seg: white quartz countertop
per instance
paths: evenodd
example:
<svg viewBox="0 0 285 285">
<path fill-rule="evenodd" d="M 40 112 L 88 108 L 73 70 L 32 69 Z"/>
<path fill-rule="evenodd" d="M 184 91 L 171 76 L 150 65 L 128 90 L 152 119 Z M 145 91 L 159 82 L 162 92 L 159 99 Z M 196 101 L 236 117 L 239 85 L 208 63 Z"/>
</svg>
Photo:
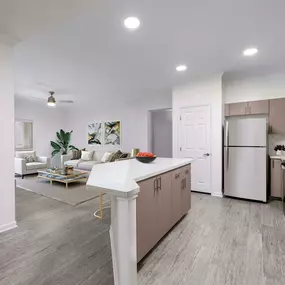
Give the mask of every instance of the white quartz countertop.
<svg viewBox="0 0 285 285">
<path fill-rule="evenodd" d="M 272 159 L 273 159 L 285 161 L 285 156 L 279 156 L 273 155 L 269 157 Z"/>
<path fill-rule="evenodd" d="M 157 158 L 154 162 L 147 164 L 142 163 L 134 159 L 102 164 L 94 165 L 87 182 L 87 189 L 109 194 L 115 196 L 127 198 L 137 194 L 140 191 L 137 182 L 144 180 L 192 163 L 193 159 L 162 158 Z"/>
</svg>

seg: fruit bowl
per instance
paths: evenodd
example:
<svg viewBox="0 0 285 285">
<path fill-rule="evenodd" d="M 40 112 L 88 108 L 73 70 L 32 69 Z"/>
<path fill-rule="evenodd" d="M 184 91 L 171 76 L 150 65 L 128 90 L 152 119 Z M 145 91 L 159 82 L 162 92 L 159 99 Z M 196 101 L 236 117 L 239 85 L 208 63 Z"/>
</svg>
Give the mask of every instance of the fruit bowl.
<svg viewBox="0 0 285 285">
<path fill-rule="evenodd" d="M 157 157 L 151 153 L 141 153 L 141 152 L 137 154 L 136 158 L 139 162 L 144 163 L 150 163 L 154 161 Z"/>
</svg>

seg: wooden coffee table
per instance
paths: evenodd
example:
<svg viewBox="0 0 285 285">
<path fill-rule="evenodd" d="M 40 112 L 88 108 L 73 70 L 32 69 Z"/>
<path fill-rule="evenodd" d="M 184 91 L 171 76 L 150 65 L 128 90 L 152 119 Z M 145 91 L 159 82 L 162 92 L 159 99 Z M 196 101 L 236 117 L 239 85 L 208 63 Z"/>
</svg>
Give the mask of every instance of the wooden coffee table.
<svg viewBox="0 0 285 285">
<path fill-rule="evenodd" d="M 66 188 L 68 188 L 68 184 L 71 183 L 80 181 L 85 180 L 88 178 L 88 172 L 81 171 L 77 170 L 71 170 L 67 173 L 63 170 L 53 170 L 45 169 L 47 170 L 42 170 L 38 171 L 38 179 L 43 178 L 41 179 L 49 180 L 51 185 L 54 181 L 66 184 Z"/>
</svg>

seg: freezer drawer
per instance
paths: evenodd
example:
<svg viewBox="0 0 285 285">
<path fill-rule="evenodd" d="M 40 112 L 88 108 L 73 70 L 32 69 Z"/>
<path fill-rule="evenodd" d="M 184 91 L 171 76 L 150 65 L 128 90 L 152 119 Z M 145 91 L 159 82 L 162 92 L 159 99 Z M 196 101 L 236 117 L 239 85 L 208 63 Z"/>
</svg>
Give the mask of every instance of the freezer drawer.
<svg viewBox="0 0 285 285">
<path fill-rule="evenodd" d="M 267 200 L 267 149 L 265 148 L 228 147 L 224 147 L 224 169 L 225 173 L 224 178 L 225 179 L 224 194 L 228 196 L 261 201 L 266 202 Z"/>
<path fill-rule="evenodd" d="M 267 146 L 267 118 L 229 118 L 225 123 L 225 139 L 224 137 L 225 146 Z"/>
</svg>

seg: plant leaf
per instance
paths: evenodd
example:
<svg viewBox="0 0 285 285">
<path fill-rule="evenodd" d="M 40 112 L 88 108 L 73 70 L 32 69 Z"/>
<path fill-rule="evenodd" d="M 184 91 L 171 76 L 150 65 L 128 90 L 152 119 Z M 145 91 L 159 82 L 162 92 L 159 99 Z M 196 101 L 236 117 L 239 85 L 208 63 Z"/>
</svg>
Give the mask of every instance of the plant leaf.
<svg viewBox="0 0 285 285">
<path fill-rule="evenodd" d="M 61 141 L 64 142 L 65 140 L 65 131 L 64 133 L 63 129 L 60 130 Z"/>
<path fill-rule="evenodd" d="M 52 158 L 53 157 L 57 154 L 60 153 L 60 150 L 56 149 L 57 150 L 53 150 L 51 154 Z"/>
<path fill-rule="evenodd" d="M 61 146 L 58 144 L 52 141 L 50 141 L 51 145 L 55 150 L 59 150 L 60 151 L 61 150 Z"/>
<path fill-rule="evenodd" d="M 66 145 L 69 145 L 71 137 L 71 133 L 70 132 L 66 132 L 65 137 L 65 141 Z"/>
<path fill-rule="evenodd" d="M 62 141 L 61 137 L 59 132 L 56 132 L 56 134 L 58 141 Z"/>
<path fill-rule="evenodd" d="M 72 145 L 70 145 L 69 148 L 71 150 L 79 150 L 79 149 Z"/>
</svg>

